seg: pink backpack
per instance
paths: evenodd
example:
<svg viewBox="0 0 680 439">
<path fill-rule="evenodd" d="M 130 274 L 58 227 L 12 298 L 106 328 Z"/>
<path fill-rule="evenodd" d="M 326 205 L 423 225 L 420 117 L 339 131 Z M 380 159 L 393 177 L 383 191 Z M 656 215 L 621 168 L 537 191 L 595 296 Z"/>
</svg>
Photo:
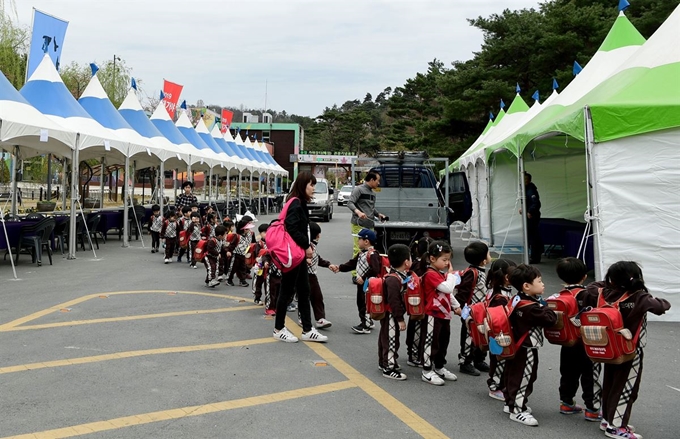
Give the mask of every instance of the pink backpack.
<svg viewBox="0 0 680 439">
<path fill-rule="evenodd" d="M 285 273 L 290 271 L 295 268 L 305 260 L 305 250 L 300 247 L 291 237 L 285 228 L 285 221 L 290 204 L 298 198 L 293 197 L 286 202 L 280 214 L 278 219 L 272 221 L 267 231 L 266 244 L 274 264 L 280 270 Z"/>
</svg>

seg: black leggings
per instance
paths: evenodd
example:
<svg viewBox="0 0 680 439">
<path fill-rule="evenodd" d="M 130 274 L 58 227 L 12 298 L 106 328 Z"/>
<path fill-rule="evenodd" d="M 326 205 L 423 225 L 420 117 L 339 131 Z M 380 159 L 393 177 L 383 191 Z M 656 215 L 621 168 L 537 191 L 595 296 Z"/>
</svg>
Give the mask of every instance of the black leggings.
<svg viewBox="0 0 680 439">
<path fill-rule="evenodd" d="M 302 323 L 303 331 L 307 332 L 312 329 L 310 305 L 310 288 L 307 263 L 304 259 L 299 265 L 292 270 L 283 274 L 276 307 L 275 329 L 280 330 L 284 328 L 288 305 L 292 300 L 297 291 L 299 313 Z"/>
</svg>

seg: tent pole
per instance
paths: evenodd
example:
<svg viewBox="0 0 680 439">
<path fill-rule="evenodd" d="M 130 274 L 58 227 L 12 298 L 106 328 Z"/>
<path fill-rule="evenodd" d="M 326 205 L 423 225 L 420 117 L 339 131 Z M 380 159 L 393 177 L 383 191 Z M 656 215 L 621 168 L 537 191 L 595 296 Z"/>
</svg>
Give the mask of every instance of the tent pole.
<svg viewBox="0 0 680 439">
<path fill-rule="evenodd" d="M 100 186 L 100 209 L 104 209 L 104 195 L 105 193 L 104 188 L 105 166 L 105 159 L 103 156 L 101 159 L 101 165 Z"/>
<path fill-rule="evenodd" d="M 62 194 L 61 192 L 62 200 L 62 211 L 66 211 L 66 205 L 67 183 L 66 178 L 67 172 L 68 160 L 65 156 L 62 161 Z"/>
<path fill-rule="evenodd" d="M 126 194 L 123 198 L 123 240 L 122 247 L 126 248 L 129 247 L 129 240 L 128 236 L 129 228 L 129 219 L 128 204 L 129 190 L 128 183 L 130 160 L 129 162 L 129 157 L 126 153 L 125 157 L 124 178 L 123 186 L 125 194 Z"/>
<path fill-rule="evenodd" d="M 526 197 L 524 179 L 523 177 L 524 173 L 524 164 L 523 157 L 520 155 L 518 159 L 518 173 L 520 196 L 522 213 L 523 245 L 523 263 L 528 264 L 529 262 L 528 236 L 527 227 L 527 214 Z"/>
<path fill-rule="evenodd" d="M 253 200 L 253 190 L 252 186 L 253 182 L 253 170 L 251 169 L 249 177 L 249 202 L 251 210 L 254 207 L 252 206 Z"/>
<path fill-rule="evenodd" d="M 588 209 L 586 213 L 587 220 L 590 220 L 593 230 L 593 238 L 595 261 L 595 279 L 602 279 L 605 273 L 601 237 L 602 230 L 601 229 L 598 191 L 597 182 L 597 177 L 595 169 L 593 153 L 594 141 L 594 128 L 590 109 L 587 105 L 584 112 L 585 126 L 586 160 L 587 172 L 586 176 L 587 180 Z"/>
<path fill-rule="evenodd" d="M 208 202 L 210 203 L 212 200 L 212 189 L 213 171 L 213 167 L 211 167 L 209 172 L 208 191 Z"/>
<path fill-rule="evenodd" d="M 46 201 L 50 202 L 51 201 L 52 179 L 52 154 L 48 154 L 47 159 L 47 186 Z"/>
<path fill-rule="evenodd" d="M 237 193 L 238 211 L 239 214 L 242 214 L 241 209 L 242 189 L 242 171 L 239 171 L 239 177 L 237 185 Z"/>
<path fill-rule="evenodd" d="M 227 216 L 229 216 L 229 212 L 230 198 L 231 198 L 230 193 L 230 185 L 231 187 L 230 178 L 230 173 L 231 169 L 227 169 L 226 188 L 226 200 L 227 212 Z"/>
<path fill-rule="evenodd" d="M 178 198 L 177 197 L 177 186 L 178 178 L 177 180 L 178 174 L 178 168 L 175 168 L 174 170 L 173 177 L 173 181 L 174 199 Z"/>
<path fill-rule="evenodd" d="M 16 173 L 17 175 L 17 164 L 19 160 L 19 147 L 15 145 L 14 148 L 14 158 L 11 163 L 11 169 L 10 171 L 12 180 L 11 201 L 11 214 L 16 216 L 17 212 L 18 183 Z"/>
<path fill-rule="evenodd" d="M 79 189 L 78 166 L 79 154 L 80 134 L 77 134 L 76 139 L 76 146 L 73 151 L 72 156 L 70 186 L 71 184 L 70 193 L 71 197 L 70 202 L 70 213 L 68 255 L 67 259 L 71 260 L 76 259 L 75 254 L 77 244 L 76 229 L 76 199 L 78 196 Z M 64 200 L 66 195 L 64 186 Z M 84 217 L 82 221 L 86 221 Z"/>
<path fill-rule="evenodd" d="M 165 179 L 164 174 L 165 170 L 164 166 L 164 162 L 162 159 L 160 162 L 160 170 L 159 172 L 160 176 L 160 180 L 158 185 L 159 195 L 159 201 L 158 203 L 160 207 L 161 216 L 163 212 L 164 203 L 164 199 Z"/>
<path fill-rule="evenodd" d="M 484 178 L 485 198 L 484 203 L 488 213 L 489 217 L 489 241 L 492 246 L 495 246 L 493 235 L 493 224 L 491 220 L 492 199 L 491 194 L 490 169 L 488 158 L 486 163 L 484 163 Z M 480 227 L 480 235 L 482 232 L 482 228 L 481 215 L 479 221 Z M 479 213 L 481 214 L 481 208 Z"/>
</svg>

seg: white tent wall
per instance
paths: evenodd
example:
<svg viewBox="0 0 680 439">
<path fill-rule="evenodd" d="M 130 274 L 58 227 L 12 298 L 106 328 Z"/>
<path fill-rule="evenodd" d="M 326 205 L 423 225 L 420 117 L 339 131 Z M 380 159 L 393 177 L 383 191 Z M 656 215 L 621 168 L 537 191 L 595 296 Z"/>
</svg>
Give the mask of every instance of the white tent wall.
<svg viewBox="0 0 680 439">
<path fill-rule="evenodd" d="M 552 138 L 548 141 L 534 142 L 527 147 L 523 154 L 525 171 L 532 175 L 532 181 L 537 187 L 541 197 L 541 218 L 562 218 L 585 223 L 584 216 L 587 206 L 586 169 L 585 150 L 583 143 L 570 137 L 566 142 L 564 136 Z"/>
<path fill-rule="evenodd" d="M 470 232 L 472 237 L 479 237 L 479 206 L 477 196 L 478 191 L 477 186 L 476 170 L 473 164 L 470 164 L 463 169 L 467 177 L 471 197 L 473 206 L 472 207 L 472 215 L 469 221 Z"/>
<path fill-rule="evenodd" d="M 635 136 L 598 144 L 593 147 L 593 159 L 591 164 L 595 171 L 601 232 L 599 239 L 604 273 L 611 264 L 621 260 L 632 260 L 641 264 L 647 288 L 655 296 L 668 300 L 673 304 L 670 310 L 660 318 L 649 314 L 650 318 L 666 321 L 680 321 L 680 284 L 677 279 L 680 267 L 680 184 L 680 128 Z"/>
<path fill-rule="evenodd" d="M 479 238 L 487 242 L 491 242 L 491 226 L 489 189 L 488 174 L 488 169 L 485 162 L 480 158 L 475 163 L 475 171 L 479 212 L 478 222 Z"/>
<path fill-rule="evenodd" d="M 522 218 L 519 214 L 520 202 L 518 191 L 519 184 L 518 180 L 517 157 L 505 150 L 494 154 L 489 158 L 490 168 L 490 181 L 491 213 L 490 217 L 491 227 L 492 246 L 498 249 L 502 247 L 510 247 L 523 248 Z"/>
</svg>

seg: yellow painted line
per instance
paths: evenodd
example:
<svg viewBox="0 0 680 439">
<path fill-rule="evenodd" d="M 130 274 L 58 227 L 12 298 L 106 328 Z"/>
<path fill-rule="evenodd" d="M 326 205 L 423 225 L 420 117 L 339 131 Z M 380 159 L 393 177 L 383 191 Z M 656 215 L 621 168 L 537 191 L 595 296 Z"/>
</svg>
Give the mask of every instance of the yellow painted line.
<svg viewBox="0 0 680 439">
<path fill-rule="evenodd" d="M 116 295 L 149 294 L 166 294 L 169 292 L 174 292 L 185 295 L 196 295 L 219 298 L 226 299 L 230 299 L 239 301 L 244 299 L 243 297 L 233 296 L 214 293 L 195 292 L 183 291 L 157 290 L 136 290 L 132 291 L 126 291 L 97 293 L 84 296 L 48 308 L 4 324 L 0 325 L 0 332 L 29 322 L 50 314 L 64 308 L 72 308 L 73 306 L 98 297 L 103 294 L 111 296 Z"/>
<path fill-rule="evenodd" d="M 278 341 L 271 337 L 263 338 L 211 344 L 174 347 L 120 352 L 109 354 L 41 362 L 3 367 L 0 367 L 0 374 L 4 374 L 18 372 L 77 365 L 147 356 L 177 353 L 184 353 L 223 349 L 272 343 Z"/>
<path fill-rule="evenodd" d="M 373 398 L 390 412 L 416 432 L 425 438 L 449 438 L 447 436 L 414 412 L 393 396 L 351 366 L 326 347 L 325 345 L 313 342 L 307 342 L 308 347 L 344 375 L 353 383 Z M 287 328 L 293 328 L 293 333 L 299 337 L 301 333 L 301 329 L 289 318 L 287 318 Z"/>
<path fill-rule="evenodd" d="M 6 332 L 32 330 L 61 327 L 66 327 L 93 324 L 128 321 L 172 317 L 194 315 L 222 313 L 227 312 L 249 310 L 262 308 L 257 305 L 250 306 L 237 306 L 226 308 L 222 308 L 206 310 L 200 310 L 173 312 L 167 313 L 139 315 L 85 320 L 80 320 L 43 324 L 17 326 L 4 329 L 0 329 L 0 332 Z"/>
<path fill-rule="evenodd" d="M 286 401 L 304 397 L 314 396 L 348 389 L 355 388 L 356 384 L 350 381 L 343 381 L 334 383 L 263 395 L 196 406 L 192 406 L 123 417 L 45 431 L 5 437 L 0 439 L 55 439 L 68 438 L 92 433 L 115 430 L 125 427 L 129 427 L 202 415 L 249 407 Z"/>
</svg>

